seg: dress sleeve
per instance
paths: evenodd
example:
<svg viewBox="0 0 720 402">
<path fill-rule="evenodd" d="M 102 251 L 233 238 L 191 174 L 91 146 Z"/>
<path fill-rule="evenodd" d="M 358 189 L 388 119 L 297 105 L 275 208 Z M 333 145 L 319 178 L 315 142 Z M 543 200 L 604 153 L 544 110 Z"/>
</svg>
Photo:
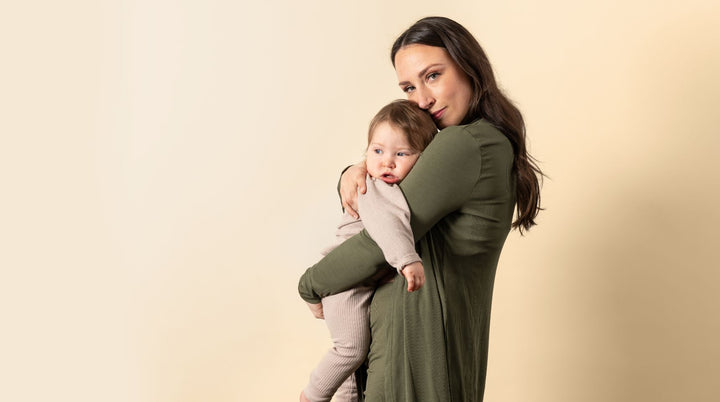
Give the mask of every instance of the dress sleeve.
<svg viewBox="0 0 720 402">
<path fill-rule="evenodd" d="M 415 244 L 410 223 L 410 211 L 402 192 L 397 185 L 391 185 L 380 180 L 372 179 L 369 175 L 366 180 L 367 186 L 366 194 L 360 194 L 358 200 L 359 213 L 366 230 L 379 247 L 388 263 L 400 272 L 405 265 L 421 260 L 415 249 Z"/>
<path fill-rule="evenodd" d="M 453 126 L 440 132 L 426 149 L 409 174 L 400 185 L 411 211 L 411 225 L 415 239 L 420 239 L 443 217 L 458 209 L 468 200 L 479 177 L 481 161 L 480 145 L 463 127 Z M 310 303 L 319 303 L 323 297 L 346 290 L 374 276 L 387 267 L 383 253 L 365 229 L 346 241 L 314 265 L 306 270 L 299 283 L 299 293 L 304 300 Z"/>
</svg>

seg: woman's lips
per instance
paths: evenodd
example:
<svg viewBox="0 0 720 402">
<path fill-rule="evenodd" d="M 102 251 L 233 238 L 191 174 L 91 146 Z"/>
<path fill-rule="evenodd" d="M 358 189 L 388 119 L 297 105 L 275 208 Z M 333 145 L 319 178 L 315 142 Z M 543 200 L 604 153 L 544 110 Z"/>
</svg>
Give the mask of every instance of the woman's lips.
<svg viewBox="0 0 720 402">
<path fill-rule="evenodd" d="M 433 113 L 432 114 L 432 118 L 437 121 L 438 120 L 440 120 L 445 112 L 446 108 L 443 108 Z"/>
</svg>

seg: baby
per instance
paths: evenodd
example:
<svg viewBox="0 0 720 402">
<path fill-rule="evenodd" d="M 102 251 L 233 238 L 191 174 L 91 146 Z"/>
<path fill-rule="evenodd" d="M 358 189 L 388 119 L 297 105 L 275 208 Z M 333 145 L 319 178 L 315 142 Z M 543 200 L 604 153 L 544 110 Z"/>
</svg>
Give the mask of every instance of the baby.
<svg viewBox="0 0 720 402">
<path fill-rule="evenodd" d="M 345 212 L 336 232 L 336 243 L 324 251 L 324 256 L 344 241 L 365 229 L 381 249 L 387 262 L 406 278 L 409 292 L 417 290 L 424 284 L 424 272 L 421 260 L 415 249 L 415 243 L 411 229 L 409 208 L 398 185 L 410 171 L 422 152 L 438 131 L 429 114 L 410 101 L 398 100 L 383 107 L 370 123 L 366 156 L 367 177 L 366 182 L 367 192 L 358 197 L 358 212 L 362 218 L 356 219 Z M 324 318 L 332 336 L 333 347 L 324 357 L 311 375 L 309 383 L 300 395 L 300 401 L 329 401 L 337 391 L 336 400 L 345 401 L 358 401 L 358 393 L 354 372 L 365 361 L 370 344 L 369 306 L 375 286 L 358 286 L 338 294 L 324 297 L 321 304 L 309 306 L 319 318 Z"/>
</svg>

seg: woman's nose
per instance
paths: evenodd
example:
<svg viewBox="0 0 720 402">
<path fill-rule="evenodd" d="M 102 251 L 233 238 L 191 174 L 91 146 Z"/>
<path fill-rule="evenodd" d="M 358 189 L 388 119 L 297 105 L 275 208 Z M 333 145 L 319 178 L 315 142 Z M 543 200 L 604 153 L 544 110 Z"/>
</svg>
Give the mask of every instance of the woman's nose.
<svg viewBox="0 0 720 402">
<path fill-rule="evenodd" d="M 416 101 L 418 105 L 421 109 L 428 110 L 434 105 L 435 101 L 431 93 L 427 90 L 418 88 L 415 92 L 416 97 Z"/>
</svg>

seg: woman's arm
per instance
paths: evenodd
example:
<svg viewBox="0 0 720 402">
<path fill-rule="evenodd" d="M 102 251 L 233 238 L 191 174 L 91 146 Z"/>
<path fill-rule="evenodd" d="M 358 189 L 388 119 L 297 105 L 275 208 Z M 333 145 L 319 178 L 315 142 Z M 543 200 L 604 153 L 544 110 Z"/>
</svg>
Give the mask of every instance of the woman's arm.
<svg viewBox="0 0 720 402">
<path fill-rule="evenodd" d="M 464 128 L 455 126 L 441 131 L 424 152 L 412 170 L 400 185 L 411 211 L 411 226 L 416 240 L 422 238 L 440 219 L 459 208 L 470 196 L 480 174 L 480 145 Z M 300 279 L 299 290 L 301 297 L 309 303 L 319 303 L 322 297 L 346 290 L 388 268 L 382 253 L 367 232 L 364 231 L 344 242 L 307 271 Z"/>
</svg>

